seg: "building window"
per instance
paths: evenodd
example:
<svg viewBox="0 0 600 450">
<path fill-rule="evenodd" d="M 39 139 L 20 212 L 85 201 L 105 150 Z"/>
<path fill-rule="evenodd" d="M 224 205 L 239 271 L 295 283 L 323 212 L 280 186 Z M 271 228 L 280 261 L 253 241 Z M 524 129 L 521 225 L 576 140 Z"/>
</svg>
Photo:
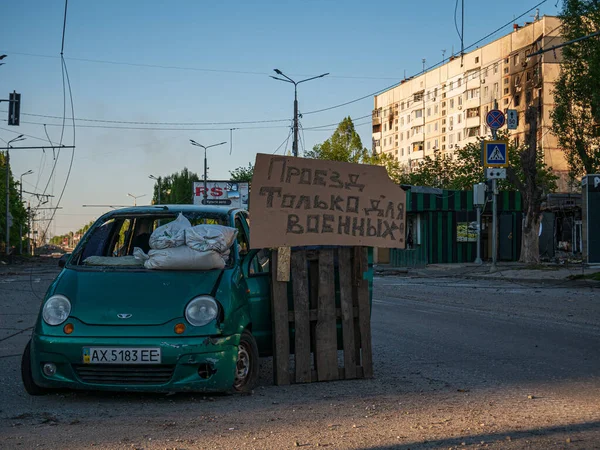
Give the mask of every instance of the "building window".
<svg viewBox="0 0 600 450">
<path fill-rule="evenodd" d="M 431 148 L 431 141 L 428 141 L 427 144 L 427 150 L 430 150 Z"/>
<path fill-rule="evenodd" d="M 431 124 L 428 124 L 427 127 L 427 133 L 430 133 L 431 131 Z"/>
<path fill-rule="evenodd" d="M 509 78 L 505 78 L 504 81 L 504 85 L 509 85 L 510 80 Z"/>
<path fill-rule="evenodd" d="M 431 108 L 427 108 L 427 116 L 429 117 L 431 114 Z"/>
<path fill-rule="evenodd" d="M 413 98 L 414 102 L 423 101 L 424 93 L 422 92 L 417 92 L 419 93 L 415 93 Z"/>
<path fill-rule="evenodd" d="M 449 118 L 449 124 L 451 128 L 453 125 L 453 119 L 454 119 L 451 115 Z"/>
<path fill-rule="evenodd" d="M 514 98 L 514 106 L 518 107 L 520 103 L 520 95 L 515 95 Z"/>
<path fill-rule="evenodd" d="M 460 87 L 461 85 L 461 79 L 460 77 L 457 81 L 457 87 Z"/>
<path fill-rule="evenodd" d="M 461 106 L 462 106 L 463 101 L 462 96 L 462 95 L 458 97 L 458 105 Z"/>
<path fill-rule="evenodd" d="M 462 123 L 462 114 L 459 114 L 457 117 L 457 123 L 460 124 Z"/>
<path fill-rule="evenodd" d="M 434 149 L 438 149 L 438 139 L 435 139 L 434 144 Z"/>
<path fill-rule="evenodd" d="M 504 69 L 504 74 L 508 74 L 509 73 L 509 69 L 510 68 L 506 67 Z"/>
<path fill-rule="evenodd" d="M 383 129 L 384 132 L 387 131 L 387 123 L 384 123 L 384 131 Z"/>
<path fill-rule="evenodd" d="M 504 105 L 508 105 L 509 101 L 508 98 L 505 98 L 504 101 Z"/>
<path fill-rule="evenodd" d="M 527 81 L 531 81 L 532 77 L 532 75 L 531 71 L 528 71 L 526 74 L 526 79 Z"/>
<path fill-rule="evenodd" d="M 489 112 L 489 106 L 485 106 L 484 111 L 484 115 L 486 115 L 487 117 L 487 113 Z"/>
<path fill-rule="evenodd" d="M 449 89 L 452 90 L 453 88 L 453 84 L 452 80 L 449 84 Z"/>
<path fill-rule="evenodd" d="M 435 88 L 434 91 L 434 99 L 438 97 L 437 96 L 438 88 Z"/>
<path fill-rule="evenodd" d="M 488 96 L 489 90 L 488 86 L 485 86 L 484 89 L 484 97 L 487 97 Z"/>
<path fill-rule="evenodd" d="M 466 93 L 467 100 L 477 98 L 479 97 L 479 89 L 468 89 Z"/>
<path fill-rule="evenodd" d="M 434 124 L 434 130 L 437 131 L 438 131 L 438 124 L 437 120 Z"/>
<path fill-rule="evenodd" d="M 504 91 L 504 95 L 508 95 L 509 93 L 509 88 L 505 88 Z"/>
<path fill-rule="evenodd" d="M 453 144 L 454 136 L 455 135 L 451 134 L 449 136 L 449 143 L 452 144 Z"/>
<path fill-rule="evenodd" d="M 422 118 L 423 116 L 423 109 L 419 109 L 415 111 L 415 118 Z"/>
<path fill-rule="evenodd" d="M 475 64 L 479 63 L 479 57 L 475 57 Z"/>
<path fill-rule="evenodd" d="M 498 73 L 499 64 L 497 63 L 495 63 L 493 67 L 493 73 L 496 74 Z"/>
<path fill-rule="evenodd" d="M 518 64 L 519 60 L 519 55 L 517 54 L 516 53 L 513 57 L 513 63 L 514 65 Z"/>
<path fill-rule="evenodd" d="M 415 142 L 413 145 L 413 152 L 418 151 L 423 151 L 424 147 L 424 142 L 422 141 L 418 142 Z"/>
<path fill-rule="evenodd" d="M 454 108 L 454 99 L 450 99 L 450 108 Z"/>
<path fill-rule="evenodd" d="M 457 135 L 457 144 L 460 140 L 461 142 L 461 132 L 458 132 Z"/>
<path fill-rule="evenodd" d="M 404 156 L 404 148 L 402 148 L 401 151 L 401 156 Z"/>
<path fill-rule="evenodd" d="M 483 78 L 487 78 L 488 74 L 488 67 L 486 67 L 483 69 L 482 76 Z"/>
<path fill-rule="evenodd" d="M 401 110 L 404 110 L 404 102 L 401 102 Z"/>
<path fill-rule="evenodd" d="M 494 97 L 495 96 L 497 96 L 499 91 L 499 85 L 498 83 L 494 83 L 493 90 Z"/>
<path fill-rule="evenodd" d="M 438 114 L 439 109 L 437 104 L 436 106 L 435 104 L 434 109 L 434 114 Z"/>
<path fill-rule="evenodd" d="M 395 130 L 397 133 L 398 129 L 398 126 L 395 126 Z"/>
<path fill-rule="evenodd" d="M 407 124 L 410 123 L 410 119 L 411 117 L 409 113 L 406 117 L 407 120 L 406 121 Z"/>
<path fill-rule="evenodd" d="M 479 107 L 474 107 L 476 108 L 469 108 L 467 111 L 467 118 L 472 118 L 479 117 Z"/>
<path fill-rule="evenodd" d="M 469 137 L 474 137 L 479 136 L 480 132 L 480 131 L 479 127 L 471 127 L 466 130 L 466 136 Z"/>
</svg>

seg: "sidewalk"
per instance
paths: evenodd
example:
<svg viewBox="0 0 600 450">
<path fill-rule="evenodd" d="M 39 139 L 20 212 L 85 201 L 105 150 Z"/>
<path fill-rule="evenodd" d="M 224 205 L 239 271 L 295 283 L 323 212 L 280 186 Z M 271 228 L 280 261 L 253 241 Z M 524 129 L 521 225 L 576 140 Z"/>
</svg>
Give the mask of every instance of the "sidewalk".
<svg viewBox="0 0 600 450">
<path fill-rule="evenodd" d="M 588 275 L 600 272 L 600 265 L 589 265 L 573 264 L 569 265 L 549 264 L 541 264 L 537 266 L 532 266 L 516 262 L 502 262 L 497 264 L 496 271 L 491 272 L 491 263 L 485 263 L 481 265 L 472 263 L 456 264 L 433 264 L 422 267 L 411 267 L 407 268 L 395 267 L 385 264 L 376 264 L 374 268 L 376 276 L 401 276 L 415 278 L 457 278 L 487 280 L 501 280 L 519 283 L 562 284 L 572 283 L 579 284 L 584 283 L 589 286 L 600 287 L 600 281 L 581 279 L 583 275 Z"/>
</svg>

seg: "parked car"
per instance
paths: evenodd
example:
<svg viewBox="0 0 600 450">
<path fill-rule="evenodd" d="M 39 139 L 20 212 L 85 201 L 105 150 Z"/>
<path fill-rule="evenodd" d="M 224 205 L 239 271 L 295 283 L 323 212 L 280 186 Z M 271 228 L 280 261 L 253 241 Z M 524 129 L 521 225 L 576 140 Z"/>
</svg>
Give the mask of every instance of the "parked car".
<svg viewBox="0 0 600 450">
<path fill-rule="evenodd" d="M 40 395 L 57 388 L 151 391 L 251 391 L 258 381 L 259 354 L 268 355 L 271 350 L 271 338 L 269 253 L 264 250 L 247 251 L 249 232 L 246 211 L 213 206 L 163 205 L 128 208 L 109 212 L 97 220 L 71 254 L 58 263 L 64 268 L 48 289 L 30 340 L 22 357 L 22 380 L 29 395 Z M 136 247 L 148 252 L 149 236 L 155 228 L 176 218 L 181 212 L 193 225 L 208 222 L 237 228 L 237 245 L 233 245 L 224 269 L 197 271 L 150 270 L 140 266 L 87 265 L 83 262 L 91 256 L 112 258 L 131 255 Z"/>
</svg>

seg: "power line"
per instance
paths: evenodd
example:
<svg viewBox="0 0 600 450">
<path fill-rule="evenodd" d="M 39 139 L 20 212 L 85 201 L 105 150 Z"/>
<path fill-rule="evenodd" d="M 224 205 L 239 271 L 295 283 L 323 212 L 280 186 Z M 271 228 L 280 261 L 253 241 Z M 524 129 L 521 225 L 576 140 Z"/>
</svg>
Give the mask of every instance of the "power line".
<svg viewBox="0 0 600 450">
<path fill-rule="evenodd" d="M 223 73 L 241 75 L 270 76 L 270 72 L 264 72 L 244 70 L 235 70 L 221 69 L 205 68 L 182 66 L 176 66 L 153 64 L 136 63 L 119 61 L 106 60 L 86 58 L 69 57 L 65 60 L 114 65 L 120 65 L 134 67 L 150 68 L 174 70 L 191 71 L 213 73 Z M 397 77 L 365 76 L 341 75 L 330 75 L 329 78 L 348 79 L 383 80 L 390 80 L 397 79 Z M 57 58 L 56 56 L 21 52 L 15 52 L 3 49 L 3 53 L 15 55 L 45 58 Z M 291 74 L 293 76 L 303 77 L 312 75 L 306 74 Z"/>
<path fill-rule="evenodd" d="M 336 105 L 312 111 L 306 112 L 303 114 L 305 115 L 318 113 L 342 107 L 374 96 L 394 88 L 401 84 L 401 82 L 399 82 L 379 90 L 367 95 Z M 514 21 L 524 16 L 549 0 L 542 0 L 542 1 L 525 12 L 477 41 L 465 48 L 464 50 L 468 50 L 502 30 L 504 28 L 511 25 Z M 445 59 L 432 65 L 425 69 L 425 72 L 430 70 L 444 63 Z M 417 75 L 416 73 L 413 77 Z"/>
</svg>

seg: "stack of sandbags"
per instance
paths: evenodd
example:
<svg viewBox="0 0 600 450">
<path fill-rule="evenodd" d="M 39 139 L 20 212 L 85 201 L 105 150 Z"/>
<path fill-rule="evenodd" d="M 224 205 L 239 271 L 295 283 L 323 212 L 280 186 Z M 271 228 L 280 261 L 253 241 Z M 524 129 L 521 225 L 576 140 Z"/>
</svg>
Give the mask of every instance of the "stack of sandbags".
<svg viewBox="0 0 600 450">
<path fill-rule="evenodd" d="M 139 248 L 134 248 L 134 256 L 142 262 L 147 269 L 178 270 L 208 270 L 224 268 L 230 252 L 230 248 L 237 236 L 237 229 L 218 225 L 199 225 L 192 227 L 189 221 L 181 214 L 176 220 L 158 228 L 152 233 L 149 243 L 151 248 L 147 255 Z"/>
</svg>

